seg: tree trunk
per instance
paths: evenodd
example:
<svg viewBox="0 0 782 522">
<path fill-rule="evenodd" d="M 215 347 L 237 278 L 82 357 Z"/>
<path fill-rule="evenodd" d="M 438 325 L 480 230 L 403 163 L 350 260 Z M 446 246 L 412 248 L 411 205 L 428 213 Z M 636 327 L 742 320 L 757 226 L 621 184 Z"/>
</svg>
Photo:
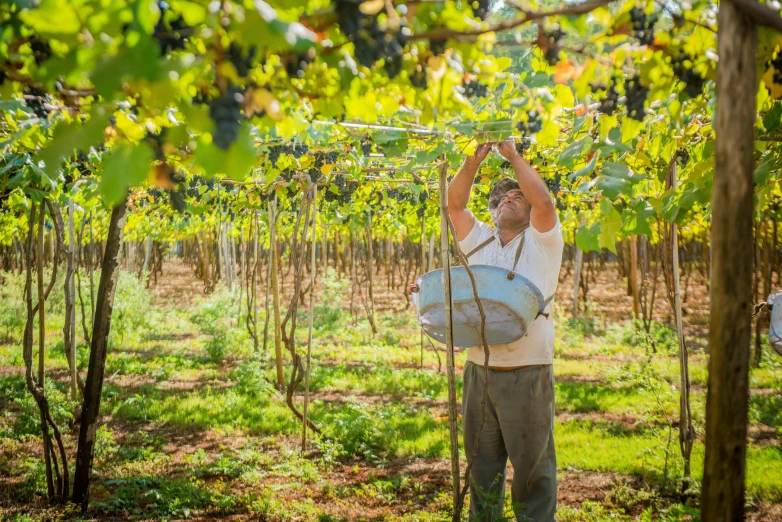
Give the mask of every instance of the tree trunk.
<svg viewBox="0 0 782 522">
<path fill-rule="evenodd" d="M 39 326 L 38 347 L 38 377 L 37 381 L 43 393 L 45 393 L 45 304 L 43 276 L 45 249 L 44 239 L 45 221 L 45 200 L 40 205 L 36 262 L 36 267 Z M 46 474 L 48 498 L 51 502 L 55 497 L 55 488 L 53 480 L 51 446 L 47 422 L 43 411 L 40 411 L 42 435 L 44 442 L 44 455 Z"/>
<path fill-rule="evenodd" d="M 701 509 L 701 520 L 712 522 L 744 520 L 744 494 L 749 382 L 748 378 L 750 335 L 752 259 L 746 253 L 752 250 L 754 125 L 756 114 L 756 74 L 757 28 L 735 3 L 729 1 L 720 3 L 718 18 L 718 47 L 715 166 L 712 207 L 712 252 L 709 380 L 707 394 L 705 456 Z"/>
<path fill-rule="evenodd" d="M 103 258 L 92 333 L 92 339 L 87 377 L 85 384 L 84 398 L 78 444 L 72 501 L 86 510 L 89 497 L 89 484 L 98 426 L 100 402 L 105 370 L 108 337 L 110 329 L 112 308 L 119 274 L 119 253 L 123 237 L 127 206 L 125 198 L 113 208 L 108 232 L 106 252 Z"/>
</svg>

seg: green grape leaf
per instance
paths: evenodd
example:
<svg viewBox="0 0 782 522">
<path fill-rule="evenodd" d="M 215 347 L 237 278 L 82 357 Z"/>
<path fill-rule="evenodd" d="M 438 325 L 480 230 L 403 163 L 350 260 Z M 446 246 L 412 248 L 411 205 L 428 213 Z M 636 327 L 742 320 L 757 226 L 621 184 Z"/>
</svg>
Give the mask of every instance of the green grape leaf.
<svg viewBox="0 0 782 522">
<path fill-rule="evenodd" d="M 600 224 L 600 232 L 598 241 L 600 248 L 607 248 L 616 254 L 616 248 L 615 243 L 617 240 L 622 227 L 622 217 L 608 200 L 604 198 L 600 202 L 601 219 Z"/>
<path fill-rule="evenodd" d="M 237 28 L 237 34 L 244 43 L 256 46 L 261 54 L 267 50 L 283 50 L 291 49 L 297 53 L 302 53 L 314 45 L 317 40 L 317 35 L 298 22 L 288 23 L 280 20 L 275 9 L 263 0 L 253 0 L 254 9 L 250 8 L 245 10 L 245 20 Z"/>
<path fill-rule="evenodd" d="M 156 42 L 148 35 L 142 33 L 132 47 L 126 46 L 121 47 L 118 53 L 105 59 L 95 67 L 91 79 L 97 93 L 106 98 L 111 99 L 113 92 L 120 87 L 126 78 L 156 80 L 161 71 L 160 64 L 160 53 Z"/>
<path fill-rule="evenodd" d="M 773 132 L 779 127 L 782 122 L 782 102 L 777 101 L 773 104 L 771 108 L 763 117 L 763 125 L 767 133 Z"/>
<path fill-rule="evenodd" d="M 578 248 L 585 252 L 592 251 L 600 251 L 599 239 L 600 232 L 600 223 L 596 222 L 589 226 L 585 225 L 580 225 L 576 231 L 576 244 Z"/>
<path fill-rule="evenodd" d="M 44 35 L 62 35 L 75 34 L 80 30 L 81 26 L 78 15 L 72 3 L 67 0 L 41 0 L 35 9 L 27 10 L 20 13 L 19 17 L 39 34 Z"/>
<path fill-rule="evenodd" d="M 154 154 L 150 146 L 143 142 L 135 144 L 122 143 L 110 151 L 104 158 L 103 171 L 99 184 L 98 189 L 106 205 L 110 207 L 121 201 L 130 187 L 139 185 L 145 181 L 149 172 Z"/>
<path fill-rule="evenodd" d="M 655 216 L 655 212 L 650 203 L 644 200 L 639 200 L 626 209 L 622 213 L 622 229 L 625 233 L 634 234 L 639 234 L 651 236 L 652 232 L 649 223 Z"/>
<path fill-rule="evenodd" d="M 257 160 L 256 149 L 251 136 L 249 123 L 245 122 L 241 126 L 237 137 L 228 150 L 224 150 L 202 137 L 196 151 L 196 161 L 203 169 L 206 176 L 214 176 L 222 174 L 239 181 L 244 180 L 255 165 Z"/>
<path fill-rule="evenodd" d="M 37 157 L 45 162 L 47 172 L 50 177 L 54 177 L 63 160 L 71 156 L 75 150 L 87 151 L 92 146 L 102 142 L 103 133 L 110 114 L 107 107 L 103 105 L 98 105 L 92 109 L 90 117 L 85 124 L 81 124 L 75 120 L 58 124 L 54 129 L 52 137 L 46 148 L 39 152 Z"/>
<path fill-rule="evenodd" d="M 631 172 L 625 163 L 605 162 L 602 168 L 602 174 L 598 179 L 597 185 L 604 194 L 614 201 L 620 194 L 627 195 L 631 195 L 633 185 L 644 179 L 645 176 L 631 173 Z"/>
<path fill-rule="evenodd" d="M 560 154 L 557 160 L 557 163 L 563 166 L 570 168 L 574 167 L 575 160 L 583 155 L 591 144 L 592 142 L 592 138 L 587 136 L 566 146 Z"/>
</svg>

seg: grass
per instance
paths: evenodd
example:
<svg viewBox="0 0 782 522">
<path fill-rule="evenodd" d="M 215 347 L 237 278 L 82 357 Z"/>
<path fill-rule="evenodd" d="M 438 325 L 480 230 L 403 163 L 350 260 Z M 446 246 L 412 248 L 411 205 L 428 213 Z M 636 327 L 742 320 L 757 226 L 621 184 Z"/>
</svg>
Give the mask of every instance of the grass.
<svg viewBox="0 0 782 522">
<path fill-rule="evenodd" d="M 373 337 L 365 320 L 354 321 L 345 311 L 324 306 L 317 313 L 310 388 L 313 398 L 309 414 L 325 433 L 305 455 L 298 450 L 301 427 L 272 383 L 276 378 L 270 353 L 253 354 L 243 324 L 230 316 L 220 323 L 225 332 L 209 327 L 209 319 L 236 312 L 236 298 L 222 292 L 207 306 L 203 300 L 194 304 L 210 312 L 174 308 L 158 309 L 127 276 L 119 282 L 132 288 L 119 293 L 129 302 L 108 356 L 102 410 L 107 423 L 98 433 L 91 516 L 167 519 L 237 514 L 263 520 L 353 520 L 358 512 L 398 520 L 447 520 L 450 507 L 448 473 L 447 378 L 438 371 L 437 352 L 426 342 L 422 369 L 420 339 L 413 313 L 378 316 L 379 334 Z M 623 486 L 610 493 L 598 492 L 604 500 L 563 503 L 558 514 L 559 521 L 648 520 L 692 520 L 696 512 L 673 497 L 684 467 L 678 450 L 678 432 L 669 426 L 678 416 L 678 364 L 669 332 L 656 324 L 653 344 L 631 323 L 598 328 L 587 319 L 559 322 L 555 366 L 557 419 L 555 427 L 559 469 L 572 473 L 616 473 L 643 481 L 643 488 Z M 37 411 L 17 368 L 0 373 L 0 475 L 13 478 L 9 520 L 19 520 L 44 490 Z M 747 455 L 747 492 L 752 502 L 782 502 L 782 450 L 769 436 L 750 443 Z M 767 390 L 782 384 L 782 365 L 769 357 L 751 375 L 750 419 L 754 429 L 782 435 L 782 399 Z M 47 387 L 57 422 L 62 426 L 71 450 L 76 436 L 68 427 L 74 405 L 68 398 L 66 363 L 59 343 L 61 312 L 55 302 L 49 319 L 46 363 L 50 376 Z M 699 438 L 692 455 L 696 485 L 702 471 L 706 357 L 701 352 L 691 357 L 693 411 Z M 0 339 L 0 367 L 19 367 L 22 363 L 18 342 L 11 333 Z M 134 303 L 148 307 L 144 318 L 132 313 Z M 79 366 L 86 368 L 87 348 L 79 349 Z M 305 346 L 306 327 L 298 331 L 297 346 Z M 457 389 L 461 395 L 461 375 L 457 370 Z M 457 366 L 464 363 L 464 354 L 457 355 Z M 10 325 L 9 311 L 0 310 Z M 302 394 L 294 398 L 301 408 Z"/>
</svg>

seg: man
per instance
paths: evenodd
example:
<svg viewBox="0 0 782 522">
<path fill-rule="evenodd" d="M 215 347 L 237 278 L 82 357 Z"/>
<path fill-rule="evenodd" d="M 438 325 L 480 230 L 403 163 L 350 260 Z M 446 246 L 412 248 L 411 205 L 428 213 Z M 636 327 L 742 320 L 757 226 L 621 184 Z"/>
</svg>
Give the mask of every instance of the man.
<svg viewBox="0 0 782 522">
<path fill-rule="evenodd" d="M 508 458 L 513 466 L 512 500 L 516 517 L 519 521 L 554 522 L 556 505 L 556 462 L 553 436 L 554 404 L 553 360 L 554 326 L 549 302 L 545 311 L 550 315 L 540 315 L 530 326 L 526 335 L 513 343 L 489 346 L 489 388 L 485 424 L 476 445 L 476 437 L 483 422 L 481 403 L 487 378 L 484 372 L 484 346 L 469 347 L 464 371 L 463 416 L 465 451 L 469 461 L 477 453 L 471 472 L 471 520 L 497 520 L 502 513 Z M 462 251 L 466 254 L 483 244 L 469 259 L 470 264 L 494 265 L 523 275 L 539 288 L 545 299 L 556 291 L 564 243 L 558 217 L 546 184 L 528 162 L 518 154 L 512 139 L 497 144 L 497 151 L 511 163 L 517 179 L 505 178 L 494 184 L 489 195 L 489 209 L 495 229 L 477 220 L 467 206 L 475 177 L 480 165 L 491 149 L 491 144 L 479 144 L 474 155 L 466 159 L 448 189 L 448 210 Z M 521 256 L 517 256 L 518 246 L 523 241 Z"/>
</svg>

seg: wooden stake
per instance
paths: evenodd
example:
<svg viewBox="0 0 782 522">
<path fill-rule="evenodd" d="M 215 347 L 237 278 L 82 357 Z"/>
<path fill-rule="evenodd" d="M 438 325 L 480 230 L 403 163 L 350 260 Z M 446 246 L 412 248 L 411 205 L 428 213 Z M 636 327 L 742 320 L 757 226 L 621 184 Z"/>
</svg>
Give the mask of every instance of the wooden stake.
<svg viewBox="0 0 782 522">
<path fill-rule="evenodd" d="M 439 187 L 441 223 L 440 236 L 441 258 L 443 270 L 445 322 L 446 326 L 445 332 L 446 360 L 448 383 L 449 427 L 450 435 L 451 465 L 454 510 L 458 505 L 460 486 L 460 477 L 457 410 L 456 393 L 455 358 L 452 331 L 452 314 L 449 239 L 447 208 L 447 160 L 443 157 L 439 172 Z M 455 519 L 458 520 L 460 514 L 455 513 Z"/>
<path fill-rule="evenodd" d="M 573 298 L 573 319 L 577 318 L 578 314 L 578 300 L 581 271 L 581 267 L 583 258 L 583 251 L 576 245 L 576 251 L 574 273 Z M 586 221 L 586 217 L 583 213 L 581 219 L 581 224 L 584 225 Z"/>
<path fill-rule="evenodd" d="M 276 197 L 272 200 L 268 204 L 270 239 L 271 287 L 273 300 L 275 356 L 277 376 L 277 382 L 280 389 L 284 389 L 285 385 L 283 369 L 280 308 L 279 282 L 278 278 L 279 266 L 279 256 L 276 232 Z"/>
<path fill-rule="evenodd" d="M 368 314 L 371 328 L 374 335 L 378 333 L 374 318 L 374 298 L 373 283 L 374 275 L 373 252 L 372 227 L 372 212 L 369 210 L 366 223 L 366 246 L 368 285 L 368 293 L 369 299 Z"/>
<path fill-rule="evenodd" d="M 425 224 L 426 219 L 424 214 L 421 219 L 421 228 L 420 251 L 420 265 L 422 276 L 425 272 L 425 247 L 426 243 L 425 230 Z M 420 363 L 420 367 L 423 371 L 424 361 L 424 332 L 422 328 L 420 330 L 420 348 L 421 352 Z"/>
<path fill-rule="evenodd" d="M 67 267 L 65 286 L 66 298 L 66 309 L 64 331 L 64 340 L 66 344 L 65 350 L 68 357 L 71 391 L 71 399 L 75 401 L 78 397 L 79 390 L 78 385 L 75 351 L 76 322 L 75 319 L 76 314 L 75 305 L 75 285 L 74 278 L 76 251 L 76 243 L 74 227 L 74 202 L 72 198 L 69 198 L 68 205 L 68 223 L 69 239 Z"/>
<path fill-rule="evenodd" d="M 678 233 L 676 223 L 671 223 L 672 265 L 672 280 L 674 292 L 674 309 L 679 348 L 680 376 L 680 413 L 679 432 L 680 447 L 684 461 L 684 477 L 688 482 L 691 475 L 690 468 L 690 458 L 695 436 L 695 432 L 692 422 L 692 414 L 689 395 L 690 389 L 688 362 L 688 354 L 684 336 L 679 271 Z M 669 173 L 671 187 L 675 193 L 677 186 L 676 161 L 674 157 L 669 168 Z"/>
<path fill-rule="evenodd" d="M 631 286 L 633 297 L 633 313 L 636 320 L 640 317 L 640 306 L 637 263 L 637 236 L 633 233 L 630 237 L 629 245 L 630 253 L 630 272 Z"/>
<path fill-rule="evenodd" d="M 712 202 L 712 240 L 711 295 L 709 341 L 710 351 L 706 413 L 705 459 L 702 490 L 701 519 L 710 522 L 723 522 L 744 520 L 750 348 L 752 302 L 751 297 L 752 258 L 749 254 L 752 250 L 754 146 L 756 107 L 756 80 L 758 29 L 736 1 L 720 2 L 718 17 L 718 47 L 716 123 L 715 166 Z"/>
<path fill-rule="evenodd" d="M 317 228 L 317 185 L 313 185 L 312 204 L 311 254 L 310 281 L 311 288 L 309 296 L 308 344 L 305 365 L 305 393 L 303 409 L 302 452 L 306 451 L 308 416 L 310 375 L 311 365 L 311 355 L 313 339 L 314 300 L 316 292 L 315 290 L 316 276 Z"/>
</svg>

